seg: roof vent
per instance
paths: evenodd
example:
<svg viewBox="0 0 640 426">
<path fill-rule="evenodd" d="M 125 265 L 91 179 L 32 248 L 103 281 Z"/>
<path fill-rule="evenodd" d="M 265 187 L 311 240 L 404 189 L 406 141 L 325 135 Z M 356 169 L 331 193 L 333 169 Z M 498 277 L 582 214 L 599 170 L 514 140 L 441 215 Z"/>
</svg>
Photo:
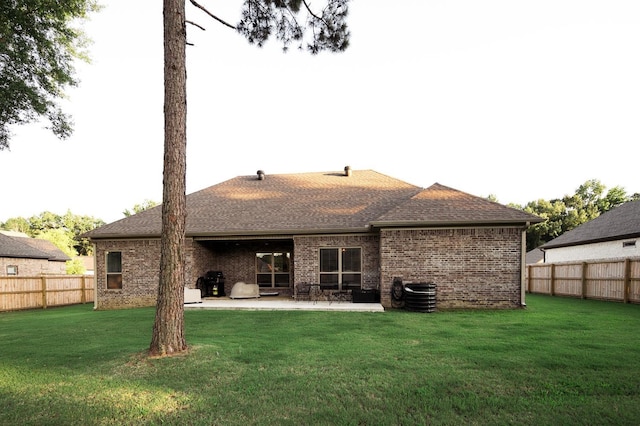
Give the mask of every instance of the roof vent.
<svg viewBox="0 0 640 426">
<path fill-rule="evenodd" d="M 258 170 L 257 172 L 257 176 L 258 180 L 264 180 L 265 178 L 265 172 L 262 170 Z"/>
<path fill-rule="evenodd" d="M 352 175 L 352 171 L 350 166 L 347 166 L 344 168 L 345 176 L 350 177 Z"/>
</svg>

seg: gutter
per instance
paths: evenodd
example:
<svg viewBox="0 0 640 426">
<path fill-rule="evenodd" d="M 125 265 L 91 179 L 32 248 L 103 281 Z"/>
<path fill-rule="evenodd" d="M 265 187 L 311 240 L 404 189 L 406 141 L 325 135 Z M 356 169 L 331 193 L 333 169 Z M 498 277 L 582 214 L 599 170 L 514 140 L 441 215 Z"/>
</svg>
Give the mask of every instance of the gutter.
<svg viewBox="0 0 640 426">
<path fill-rule="evenodd" d="M 495 220 L 473 221 L 462 220 L 458 221 L 377 221 L 371 222 L 371 227 L 384 228 L 394 228 L 398 227 L 407 228 L 430 227 L 437 227 L 466 226 L 470 227 L 481 226 L 494 226 L 498 225 L 509 226 L 527 227 L 531 225 L 531 221 L 514 220 L 510 221 L 500 220 Z"/>
<path fill-rule="evenodd" d="M 369 226 L 364 227 L 350 228 L 338 228 L 307 230 L 302 230 L 280 229 L 260 231 L 242 231 L 206 232 L 187 232 L 185 237 L 200 240 L 210 238 L 224 238 L 231 239 L 235 237 L 244 239 L 255 238 L 279 238 L 284 239 L 293 238 L 293 236 L 321 235 L 334 234 L 356 234 L 371 233 L 373 229 Z M 117 234 L 103 234 L 87 237 L 94 241 L 98 240 L 117 239 L 157 239 L 161 238 L 161 234 Z"/>
<path fill-rule="evenodd" d="M 640 233 L 634 233 L 630 234 L 627 234 L 610 236 L 598 238 L 587 239 L 578 241 L 574 241 L 565 243 L 554 244 L 550 244 L 553 240 L 539 247 L 543 251 L 547 249 L 567 247 L 589 244 L 605 242 L 612 241 L 616 241 L 625 239 L 640 238 Z"/>
</svg>

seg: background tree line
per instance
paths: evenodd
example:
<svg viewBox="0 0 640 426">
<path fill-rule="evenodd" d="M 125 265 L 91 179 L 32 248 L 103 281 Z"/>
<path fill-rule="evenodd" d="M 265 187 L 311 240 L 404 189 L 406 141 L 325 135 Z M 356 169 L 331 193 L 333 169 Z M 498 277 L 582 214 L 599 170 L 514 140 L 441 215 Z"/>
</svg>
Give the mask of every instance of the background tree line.
<svg viewBox="0 0 640 426">
<path fill-rule="evenodd" d="M 622 187 L 618 186 L 609 189 L 597 179 L 587 181 L 578 187 L 573 195 L 566 195 L 561 198 L 549 200 L 540 199 L 529 202 L 523 206 L 511 203 L 507 206 L 540 216 L 546 220 L 527 229 L 527 252 L 590 220 L 628 201 L 640 200 L 640 193 L 628 195 Z M 30 237 L 49 240 L 70 257 L 92 255 L 93 247 L 87 239 L 81 237 L 82 234 L 105 224 L 104 220 L 88 216 L 75 215 L 70 212 L 60 215 L 46 211 L 28 218 L 18 217 L 8 219 L 5 223 L 0 222 L 0 229 L 25 233 Z M 123 211 L 123 216 L 128 217 L 156 206 L 157 202 L 148 199 Z M 489 195 L 489 199 L 497 201 L 495 196 Z"/>
<path fill-rule="evenodd" d="M 606 186 L 596 179 L 591 179 L 579 186 L 573 195 L 566 195 L 561 198 L 549 200 L 541 199 L 529 202 L 524 206 L 509 203 L 510 207 L 516 208 L 543 217 L 545 221 L 529 227 L 526 234 L 526 240 L 527 251 L 534 249 L 545 243 L 578 226 L 593 219 L 606 212 L 628 201 L 640 200 L 640 192 L 629 196 L 622 187 L 616 186 L 606 191 Z"/>
<path fill-rule="evenodd" d="M 80 256 L 88 256 L 93 255 L 93 247 L 89 240 L 82 237 L 82 234 L 106 224 L 102 219 L 89 216 L 76 215 L 68 211 L 63 215 L 57 214 L 46 211 L 28 218 L 20 217 L 9 218 L 6 222 L 0 222 L 0 230 L 4 230 L 24 233 L 29 237 L 47 240 L 51 242 L 69 257 L 74 259 Z M 123 211 L 123 216 L 127 217 L 155 206 L 159 203 L 149 200 L 145 201 Z M 67 263 L 67 272 L 73 274 L 84 273 L 81 263 L 73 260 Z"/>
</svg>

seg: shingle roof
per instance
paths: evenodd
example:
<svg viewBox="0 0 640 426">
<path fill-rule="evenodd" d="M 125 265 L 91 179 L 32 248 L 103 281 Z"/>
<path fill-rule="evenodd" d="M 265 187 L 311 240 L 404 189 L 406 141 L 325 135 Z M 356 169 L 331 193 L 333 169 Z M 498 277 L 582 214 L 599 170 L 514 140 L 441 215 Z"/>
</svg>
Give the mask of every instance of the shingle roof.
<svg viewBox="0 0 640 426">
<path fill-rule="evenodd" d="M 263 181 L 254 176 L 240 176 L 191 194 L 187 196 L 187 235 L 197 237 L 211 236 L 297 234 L 340 232 L 363 232 L 369 230 L 373 222 L 386 223 L 399 219 L 426 223 L 432 220 L 441 223 L 448 220 L 457 223 L 463 221 L 528 222 L 535 221 L 537 217 L 476 197 L 438 185 L 427 190 L 370 170 L 352 171 L 351 176 L 335 172 L 267 175 Z M 91 238 L 136 237 L 148 237 L 159 236 L 161 231 L 161 205 L 97 229 L 85 234 Z M 448 200 L 438 200 L 437 195 L 448 195 Z M 452 202 L 458 207 L 446 207 L 446 202 Z"/>
<path fill-rule="evenodd" d="M 528 266 L 528 264 L 533 264 L 540 263 L 544 261 L 544 252 L 539 248 L 535 248 L 535 249 L 528 251 L 525 256 L 525 262 Z"/>
<path fill-rule="evenodd" d="M 38 239 L 19 237 L 14 237 L 0 233 L 0 257 L 22 258 L 41 259 L 47 259 L 53 261 L 66 261 L 71 259 L 49 241 Z"/>
<path fill-rule="evenodd" d="M 22 238 L 18 241 L 28 245 L 47 254 L 49 260 L 54 261 L 67 261 L 72 259 L 58 248 L 55 244 L 50 241 L 36 238 Z"/>
<path fill-rule="evenodd" d="M 623 204 L 565 233 L 541 246 L 542 249 L 545 249 L 599 242 L 631 238 L 640 237 L 640 201 L 632 201 Z"/>
<path fill-rule="evenodd" d="M 414 224 L 429 225 L 452 225 L 469 223 L 480 224 L 503 223 L 540 223 L 543 219 L 513 208 L 508 207 L 481 197 L 474 196 L 452 188 L 436 183 L 373 221 L 377 225 L 393 224 L 404 225 Z"/>
</svg>

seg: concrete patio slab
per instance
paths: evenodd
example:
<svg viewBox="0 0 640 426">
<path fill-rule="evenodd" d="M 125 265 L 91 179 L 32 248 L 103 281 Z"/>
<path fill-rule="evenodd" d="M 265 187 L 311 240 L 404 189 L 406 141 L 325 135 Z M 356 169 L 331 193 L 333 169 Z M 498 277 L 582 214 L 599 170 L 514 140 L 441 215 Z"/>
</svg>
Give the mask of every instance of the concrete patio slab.
<svg viewBox="0 0 640 426">
<path fill-rule="evenodd" d="M 337 311 L 360 312 L 384 312 L 383 306 L 378 303 L 356 303 L 336 301 L 331 302 L 325 301 L 296 301 L 289 298 L 278 298 L 266 297 L 247 299 L 231 299 L 227 297 L 220 298 L 211 298 L 203 299 L 201 303 L 185 303 L 185 310 L 203 309 L 222 310 L 293 310 L 316 311 Z"/>
</svg>

